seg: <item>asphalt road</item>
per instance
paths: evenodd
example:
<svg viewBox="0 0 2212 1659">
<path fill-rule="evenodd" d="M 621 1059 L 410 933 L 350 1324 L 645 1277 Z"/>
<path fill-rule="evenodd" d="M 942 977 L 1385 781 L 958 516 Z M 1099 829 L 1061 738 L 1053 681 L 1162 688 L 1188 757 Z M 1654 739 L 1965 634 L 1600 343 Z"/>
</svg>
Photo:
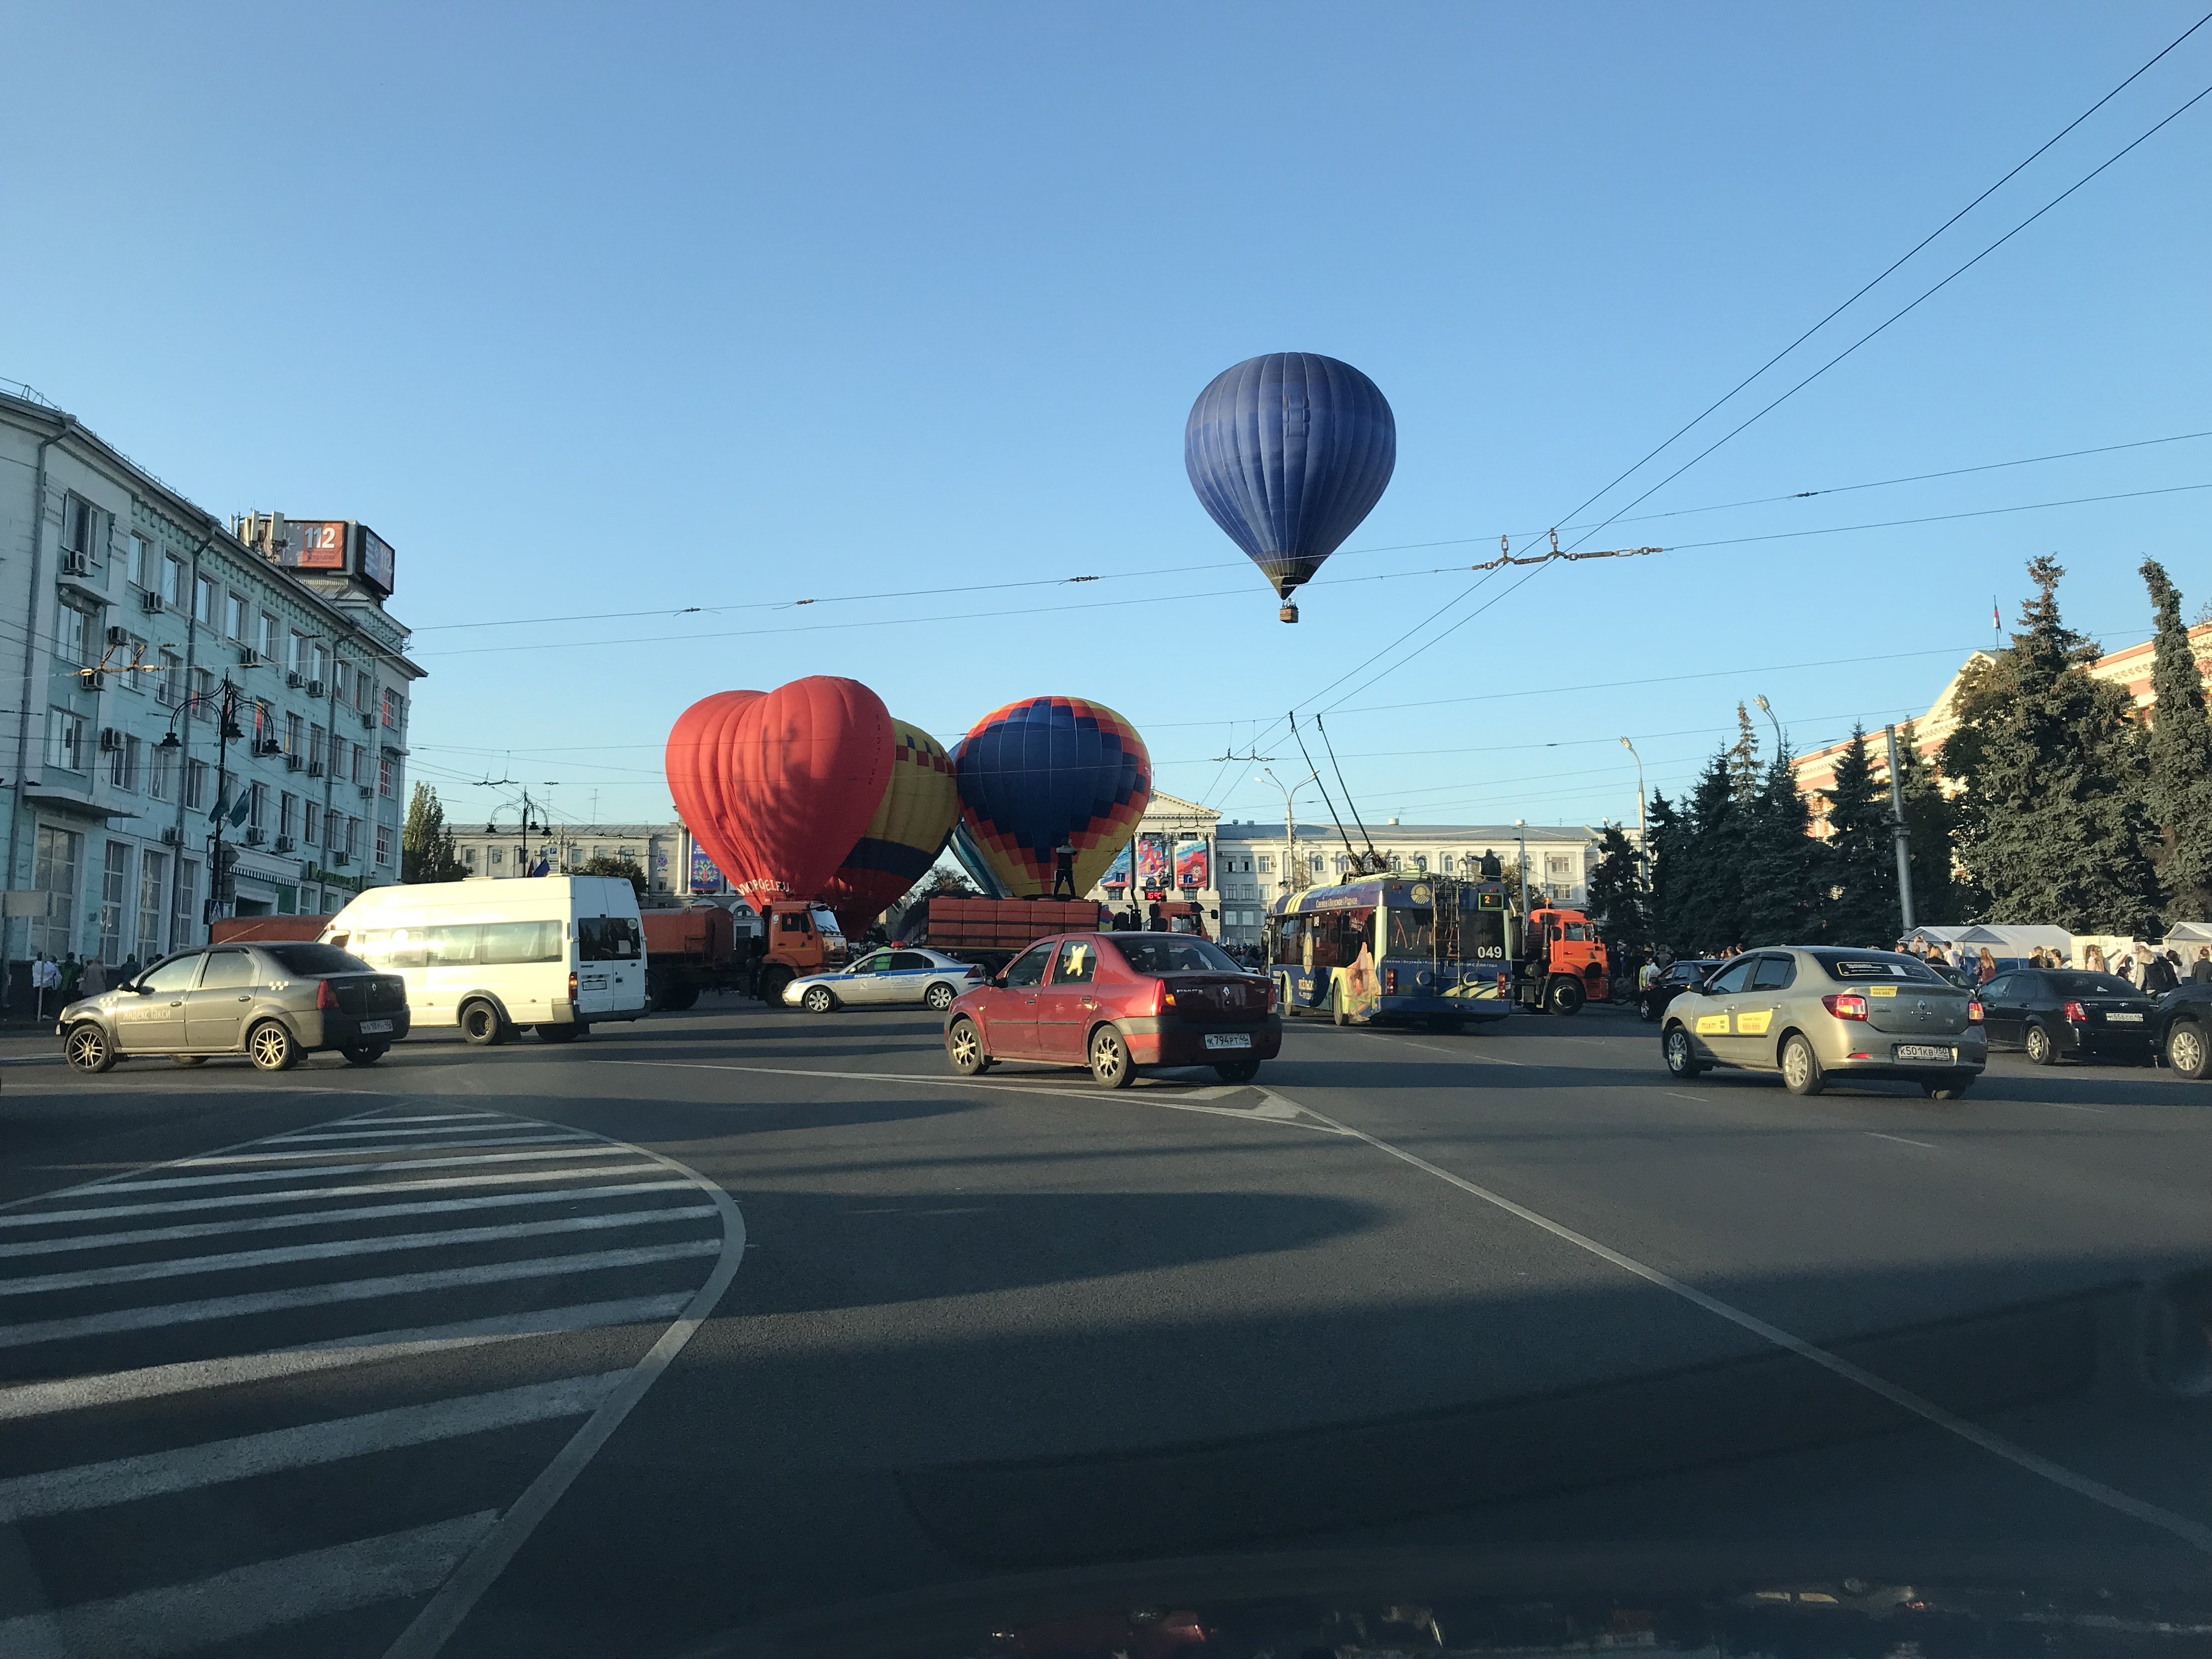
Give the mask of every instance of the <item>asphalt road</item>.
<svg viewBox="0 0 2212 1659">
<path fill-rule="evenodd" d="M 2017 1566 L 2057 1560 L 2191 1586 L 2212 1560 L 2212 1406 L 2148 1385 L 2161 1286 L 2212 1268 L 2212 1090 L 2148 1070 L 2035 1070 L 2008 1056 L 1960 1103 L 1879 1088 L 1796 1101 L 1768 1079 L 1668 1079 L 1651 1030 L 1611 1010 L 1458 1036 L 1296 1025 L 1255 1087 L 1173 1072 L 1109 1095 L 1076 1073 L 1017 1066 L 956 1081 L 925 1013 L 789 1014 L 735 1004 L 600 1031 L 569 1048 L 412 1042 L 372 1070 L 322 1057 L 284 1076 L 140 1061 L 92 1080 L 66 1073 L 42 1041 L 0 1042 L 0 1654 L 681 1654 L 730 1629 L 836 1603 L 1139 1558 L 1643 1545 L 1910 1563 L 1939 1551 Z"/>
</svg>

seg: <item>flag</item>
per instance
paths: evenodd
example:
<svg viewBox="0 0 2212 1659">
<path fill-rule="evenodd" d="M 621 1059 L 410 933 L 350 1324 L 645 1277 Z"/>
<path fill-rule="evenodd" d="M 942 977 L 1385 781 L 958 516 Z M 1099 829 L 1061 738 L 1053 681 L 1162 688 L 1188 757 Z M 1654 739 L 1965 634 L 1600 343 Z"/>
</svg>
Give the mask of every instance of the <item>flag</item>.
<svg viewBox="0 0 2212 1659">
<path fill-rule="evenodd" d="M 2002 626 L 2001 614 L 1997 605 L 1993 600 L 1992 613 L 1992 623 L 1993 629 L 2001 629 Z"/>
<path fill-rule="evenodd" d="M 208 817 L 208 821 L 211 825 L 220 822 L 228 809 L 228 802 L 222 790 L 219 788 L 216 800 Z"/>
<path fill-rule="evenodd" d="M 229 816 L 229 822 L 234 828 L 243 826 L 250 813 L 252 802 L 252 788 L 250 785 L 241 787 Z"/>
</svg>

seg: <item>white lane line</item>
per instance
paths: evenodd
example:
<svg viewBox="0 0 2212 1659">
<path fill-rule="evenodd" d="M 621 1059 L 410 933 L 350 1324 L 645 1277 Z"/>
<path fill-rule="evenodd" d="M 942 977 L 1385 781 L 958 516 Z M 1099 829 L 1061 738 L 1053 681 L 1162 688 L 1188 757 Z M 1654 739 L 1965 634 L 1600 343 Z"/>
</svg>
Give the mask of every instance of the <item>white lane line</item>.
<svg viewBox="0 0 2212 1659">
<path fill-rule="evenodd" d="M 1400 1038 L 1401 1044 L 1458 1060 L 1474 1062 L 1520 1066 L 1523 1062 L 1509 1060 L 1498 1056 L 1471 1053 L 1455 1049 L 1449 1049 L 1406 1038 Z"/>
<path fill-rule="evenodd" d="M 1866 1133 L 1869 1136 L 1897 1143 L 1931 1150 L 1937 1149 L 1934 1144 L 1884 1133 L 1869 1131 Z"/>
<path fill-rule="evenodd" d="M 80 1218 L 105 1222 L 116 1218 L 263 1206 L 377 1194 L 478 1188 L 522 1183 L 591 1180 L 630 1173 L 652 1174 L 658 1167 L 611 1147 L 606 1156 L 626 1160 L 607 1164 L 442 1177 L 429 1180 L 363 1182 L 192 1199 L 82 1207 L 50 1212 L 0 1216 L 0 1229 L 56 1225 Z M 548 1198 L 562 1195 L 549 1190 Z"/>
<path fill-rule="evenodd" d="M 742 1214 L 726 1191 L 684 1164 L 635 1146 L 629 1148 L 696 1182 L 722 1214 L 724 1231 L 716 1266 L 684 1311 L 537 1478 L 460 1567 L 445 1582 L 387 1650 L 386 1659 L 433 1659 L 592 1460 L 711 1315 L 733 1279 L 745 1251 L 746 1236 Z"/>
<path fill-rule="evenodd" d="M 311 1143 L 317 1145 L 343 1141 L 367 1139 L 397 1139 L 410 1143 L 432 1144 L 428 1138 L 473 1135 L 544 1127 L 512 1119 L 436 1127 L 411 1127 L 378 1123 L 376 1127 L 326 1131 L 310 1131 L 270 1137 L 258 1144 L 274 1148 Z"/>
<path fill-rule="evenodd" d="M 589 1201 L 689 1188 L 690 1182 L 665 1179 L 615 1185 L 534 1192 L 486 1194 L 475 1197 L 304 1211 L 278 1216 L 230 1219 L 107 1233 L 70 1235 L 0 1245 L 0 1260 L 82 1250 L 147 1245 L 160 1243 L 335 1224 L 343 1223 L 546 1204 Z"/>
<path fill-rule="evenodd" d="M 679 1312 L 690 1297 L 677 1293 L 588 1304 L 434 1327 L 362 1334 L 293 1349 L 157 1365 L 0 1389 L 0 1421 L 14 1421 L 402 1358 L 438 1354 L 514 1340 L 667 1318 Z"/>
<path fill-rule="evenodd" d="M 722 1247 L 712 1239 L 665 1245 L 577 1254 L 333 1283 L 185 1303 L 146 1306 L 0 1328 L 0 1349 L 356 1301 L 532 1279 L 558 1277 L 664 1262 L 715 1253 Z"/>
<path fill-rule="evenodd" d="M 1388 1030 L 1372 1028 L 1345 1028 L 1340 1036 L 1346 1041 L 1394 1039 L 1401 1044 L 1473 1061 L 1517 1066 L 1529 1066 L 1530 1062 L 1455 1048 L 1446 1049 L 1399 1036 Z M 1339 1036 L 1337 1028 L 1332 1026 L 1315 1028 L 1328 1030 L 1334 1041 Z M 1286 1033 L 1291 1027 L 1286 1024 Z"/>
<path fill-rule="evenodd" d="M 2109 1115 L 2111 1109 L 2107 1108 L 2058 1102 L 2046 1102 L 2042 1103 L 2061 1109 L 2099 1115 Z"/>
<path fill-rule="evenodd" d="M 1662 1091 L 1662 1095 L 1674 1098 L 1700 1103 L 1712 1103 L 1710 1097 L 1698 1097 L 1682 1094 L 1669 1091 Z"/>
<path fill-rule="evenodd" d="M 487 1121 L 510 1119 L 514 1115 L 493 1111 L 453 1112 L 394 1116 L 378 1114 L 372 1110 L 337 1122 L 384 1126 L 423 1122 L 441 1122 L 471 1121 Z"/>
<path fill-rule="evenodd" d="M 604 1141 L 593 1146 L 526 1152 L 512 1152 L 295 1167 L 277 1170 L 118 1182 L 100 1186 L 94 1197 L 116 1192 L 135 1192 L 210 1187 L 217 1184 L 289 1180 L 316 1177 L 482 1166 L 570 1158 L 611 1157 L 621 1148 L 619 1143 Z M 96 1206 L 52 1213 L 59 1215 L 98 1213 Z"/>
<path fill-rule="evenodd" d="M 386 1601 L 419 1596 L 433 1589 L 493 1527 L 497 1511 L 487 1511 L 346 1544 L 261 1562 L 193 1581 L 0 1622 L 0 1653 L 32 1656 L 101 1655 L 114 1659 L 152 1659 L 251 1637 L 276 1628 Z"/>
<path fill-rule="evenodd" d="M 19 1296 L 244 1270 L 269 1266 L 416 1250 L 653 1225 L 714 1215 L 712 1205 L 697 1204 L 679 1207 L 668 1206 L 536 1221 L 358 1237 L 15 1278 L 0 1278 L 0 1297 Z"/>
<path fill-rule="evenodd" d="M 618 1370 L 394 1408 L 185 1447 L 0 1480 L 0 1524 L 87 1510 L 489 1431 L 591 1412 L 628 1373 Z"/>
<path fill-rule="evenodd" d="M 186 1160 L 174 1167 L 187 1170 L 213 1170 L 255 1165 L 272 1165 L 285 1162 L 319 1158 L 379 1155 L 416 1149 L 419 1144 L 413 1136 L 386 1137 L 382 1146 L 321 1148 L 307 1147 L 272 1152 L 249 1152 Z M 464 1141 L 420 1147 L 441 1152 L 464 1147 L 552 1145 L 586 1140 L 597 1141 L 600 1138 L 570 1130 L 524 1133 L 519 1125 L 515 1133 L 505 1130 L 474 1136 Z"/>
<path fill-rule="evenodd" d="M 2094 1502 L 2148 1524 L 2208 1553 L 2212 1553 L 2212 1527 L 2114 1489 L 2013 1443 L 1796 1335 L 1364 1131 L 1344 1125 L 1309 1106 L 1303 1110 L 1397 1160 L 1424 1172 L 1822 1369 L 2031 1474 Z"/>
</svg>

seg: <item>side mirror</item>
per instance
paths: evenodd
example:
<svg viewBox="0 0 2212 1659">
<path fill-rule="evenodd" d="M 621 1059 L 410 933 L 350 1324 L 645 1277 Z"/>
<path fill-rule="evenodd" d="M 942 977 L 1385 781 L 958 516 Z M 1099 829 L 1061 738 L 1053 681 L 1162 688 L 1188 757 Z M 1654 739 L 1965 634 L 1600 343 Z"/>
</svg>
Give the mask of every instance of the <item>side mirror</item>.
<svg viewBox="0 0 2212 1659">
<path fill-rule="evenodd" d="M 152 988 L 143 979 L 133 981 L 127 984 L 123 988 L 142 996 L 153 994 Z"/>
</svg>

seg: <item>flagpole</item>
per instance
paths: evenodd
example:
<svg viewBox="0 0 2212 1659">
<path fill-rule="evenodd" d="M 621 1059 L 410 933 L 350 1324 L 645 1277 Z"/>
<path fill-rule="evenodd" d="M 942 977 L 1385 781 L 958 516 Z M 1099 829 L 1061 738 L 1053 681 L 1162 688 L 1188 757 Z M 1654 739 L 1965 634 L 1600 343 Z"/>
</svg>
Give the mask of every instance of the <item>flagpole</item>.
<svg viewBox="0 0 2212 1659">
<path fill-rule="evenodd" d="M 228 807 L 228 748 L 235 718 L 238 691 L 237 686 L 227 674 L 222 684 L 218 712 L 218 771 L 216 799 L 210 841 L 210 888 L 204 923 L 210 927 L 222 905 L 222 878 L 223 829 Z"/>
</svg>

